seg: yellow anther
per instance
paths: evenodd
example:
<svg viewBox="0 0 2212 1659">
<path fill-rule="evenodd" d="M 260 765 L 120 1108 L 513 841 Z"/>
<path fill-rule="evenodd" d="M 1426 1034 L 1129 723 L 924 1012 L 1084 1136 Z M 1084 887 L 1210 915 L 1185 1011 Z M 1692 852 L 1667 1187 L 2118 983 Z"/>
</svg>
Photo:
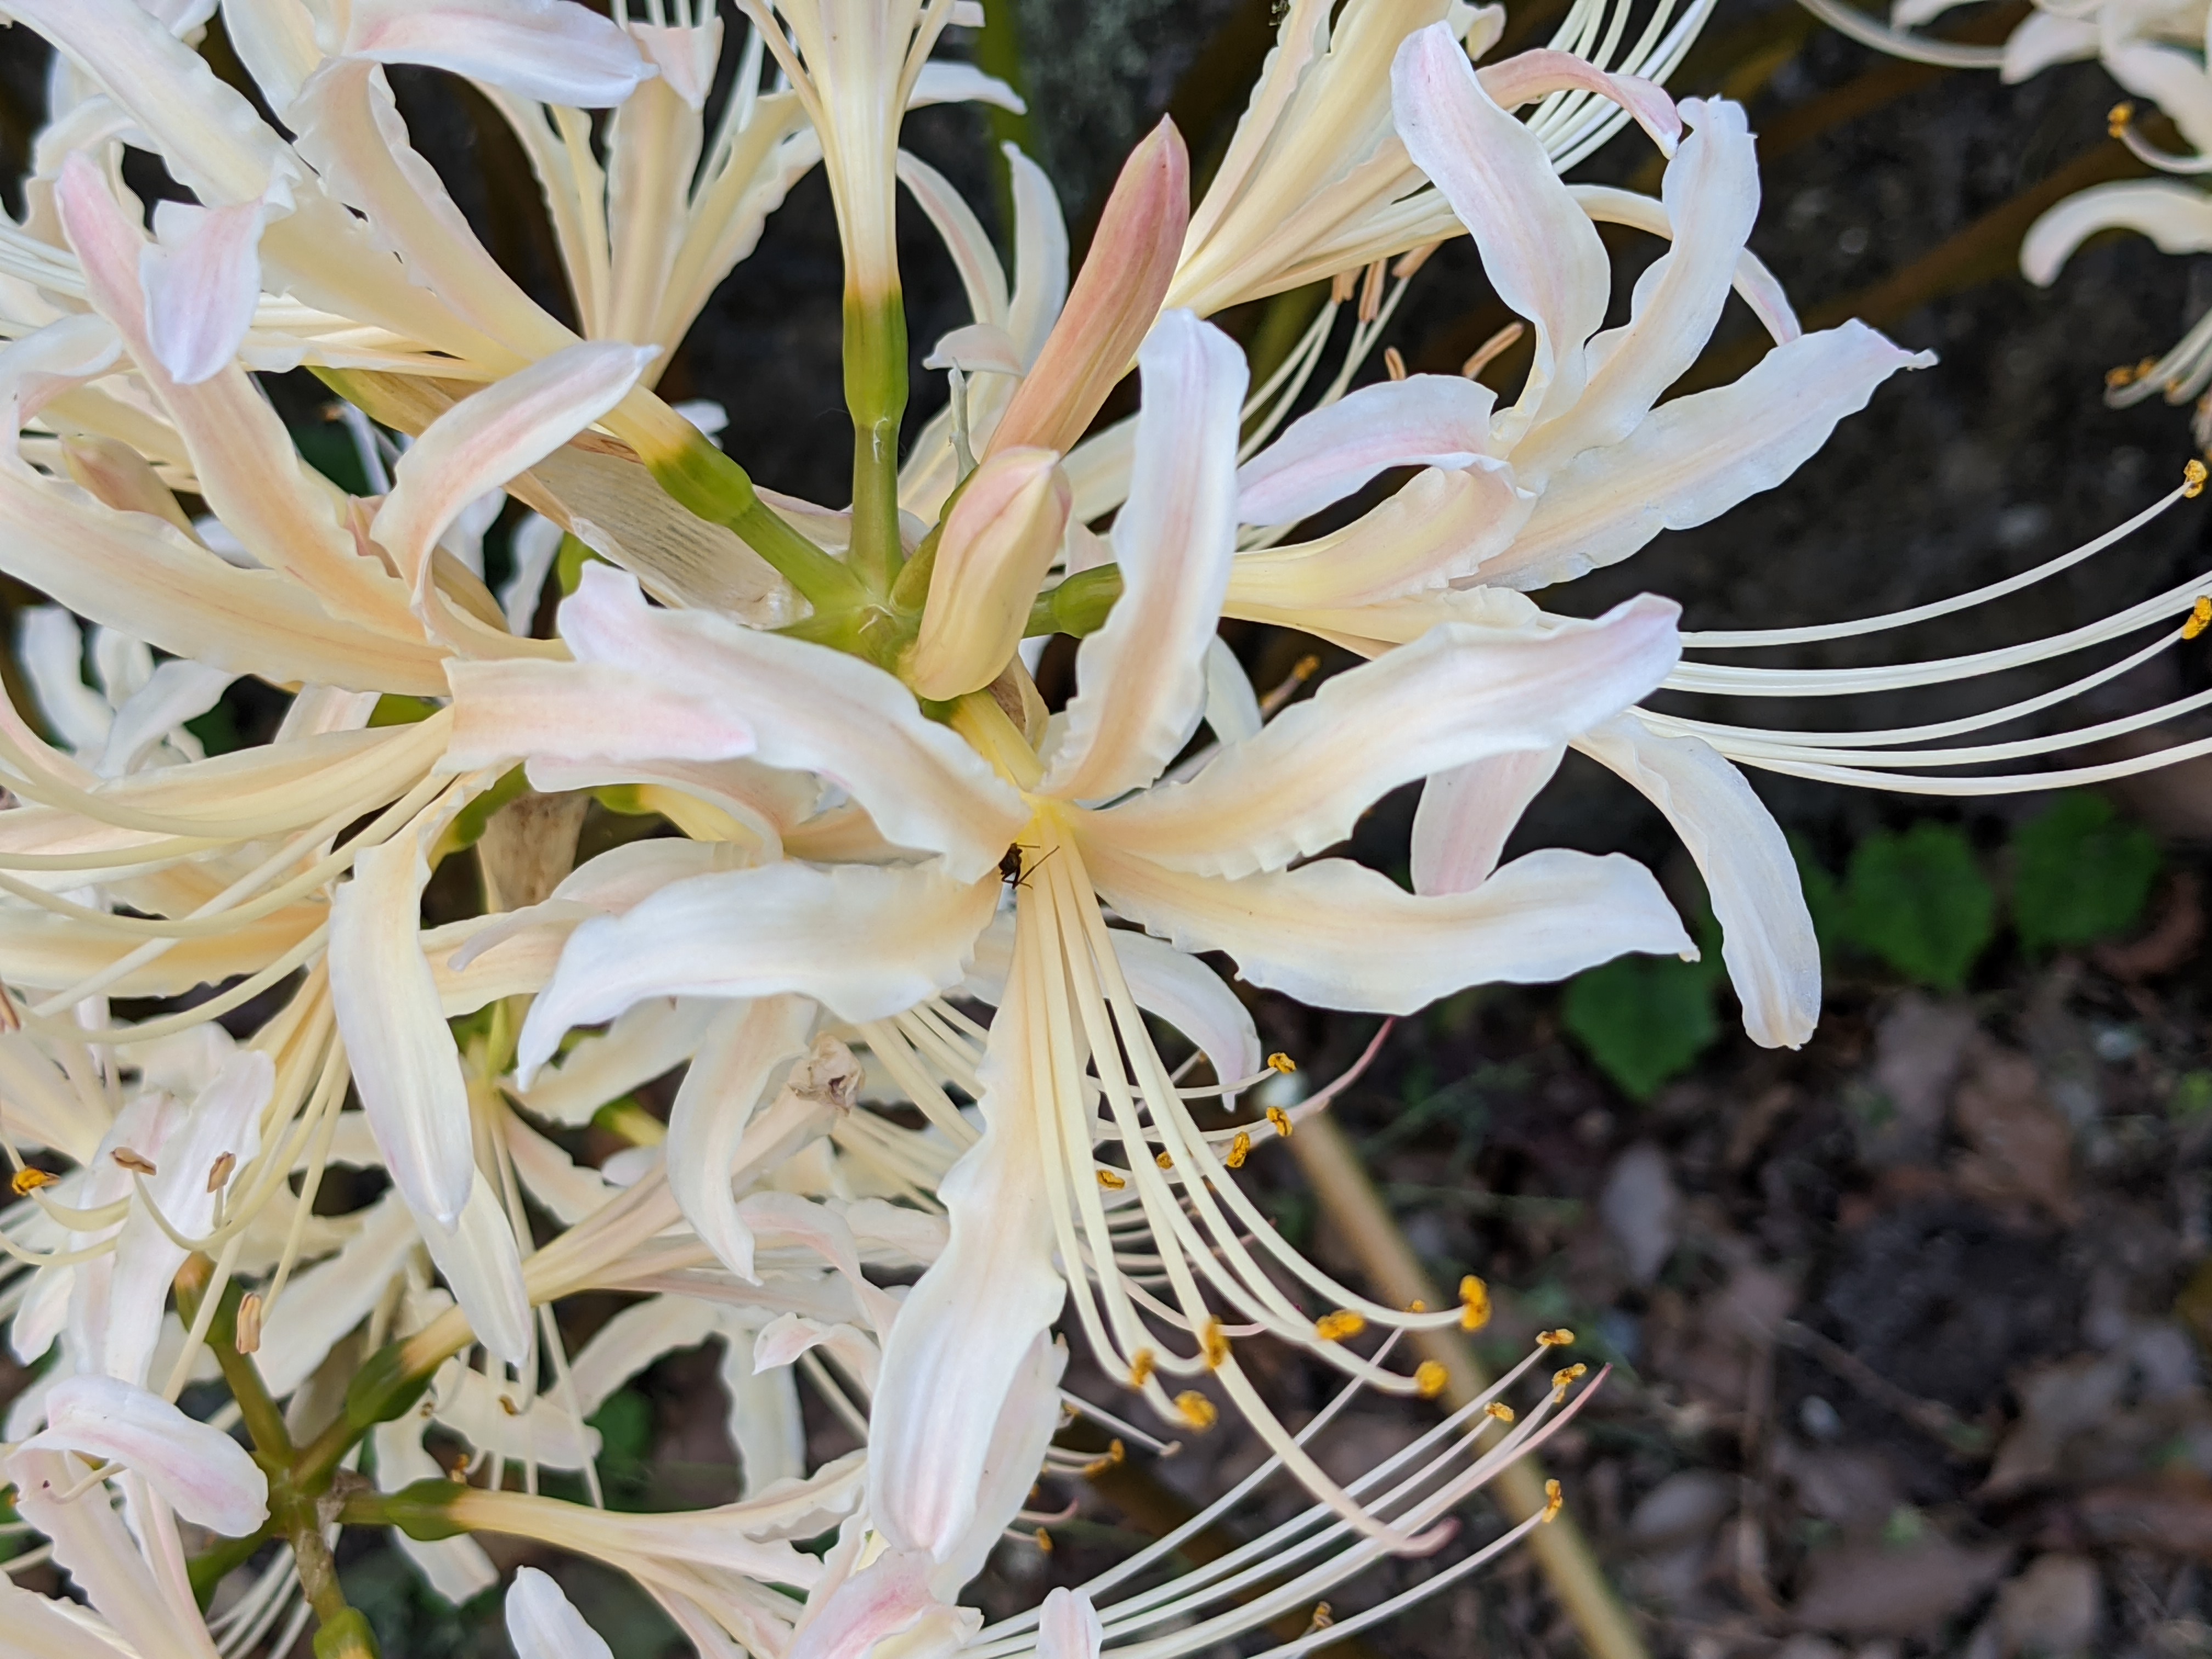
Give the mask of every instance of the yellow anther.
<svg viewBox="0 0 2212 1659">
<path fill-rule="evenodd" d="M 1287 1138 L 1293 1133 L 1293 1124 L 1287 1113 L 1279 1106 L 1269 1106 L 1266 1112 L 1267 1120 L 1281 1137 Z"/>
<path fill-rule="evenodd" d="M 129 1147 L 118 1147 L 112 1152 L 111 1157 L 118 1165 L 129 1171 L 149 1177 L 155 1176 L 158 1173 L 157 1165 Z"/>
<path fill-rule="evenodd" d="M 1486 1414 L 1500 1423 L 1509 1425 L 1516 1421 L 1516 1413 L 1510 1406 L 1500 1401 L 1492 1401 L 1485 1407 Z"/>
<path fill-rule="evenodd" d="M 1174 1166 L 1171 1155 L 1164 1150 L 1156 1155 L 1155 1161 L 1157 1167 L 1164 1170 L 1171 1170 Z"/>
<path fill-rule="evenodd" d="M 10 1184 L 14 1195 L 22 1197 L 40 1188 L 57 1184 L 58 1177 L 46 1171 L 33 1167 L 27 1166 L 14 1172 Z"/>
<path fill-rule="evenodd" d="M 1569 1329 L 1561 1328 L 1553 1330 L 1540 1333 L 1535 1339 L 1538 1346 L 1545 1347 L 1571 1346 L 1576 1340 L 1574 1333 Z"/>
<path fill-rule="evenodd" d="M 1564 1505 L 1563 1490 L 1558 1479 L 1547 1480 L 1545 1487 L 1547 1501 L 1540 1522 L 1547 1524 L 1555 1519 Z"/>
<path fill-rule="evenodd" d="M 1120 1190 L 1126 1187 L 1126 1178 L 1112 1169 L 1102 1168 L 1097 1171 L 1097 1179 L 1101 1187 L 1109 1190 Z"/>
<path fill-rule="evenodd" d="M 1126 1449 L 1123 1443 L 1119 1437 L 1113 1438 L 1106 1453 L 1084 1465 L 1080 1473 L 1087 1478 L 1093 1478 L 1118 1466 L 1126 1460 Z"/>
<path fill-rule="evenodd" d="M 248 1292 L 242 1299 L 236 1316 L 234 1344 L 235 1351 L 240 1354 L 250 1355 L 257 1352 L 261 1344 L 263 1316 L 263 1300 L 258 1292 Z"/>
<path fill-rule="evenodd" d="M 1228 1152 L 1223 1160 L 1225 1167 L 1231 1170 L 1241 1169 L 1249 1156 L 1252 1144 L 1249 1134 L 1240 1131 L 1233 1138 Z"/>
<path fill-rule="evenodd" d="M 2194 499 L 2203 492 L 2207 480 L 2207 469 L 2203 461 L 2192 457 L 2185 465 L 2185 481 L 2182 492 L 2185 499 Z"/>
<path fill-rule="evenodd" d="M 1329 1603 L 1324 1600 L 1316 1604 L 1310 1615 L 1307 1633 L 1329 1629 L 1334 1622 L 1333 1612 Z"/>
<path fill-rule="evenodd" d="M 1482 1328 L 1491 1319 L 1492 1305 L 1489 1290 L 1485 1281 L 1473 1274 L 1462 1278 L 1459 1290 L 1462 1306 L 1461 1323 L 1462 1329 L 1470 1332 Z"/>
<path fill-rule="evenodd" d="M 207 1180 L 206 1191 L 210 1194 L 219 1192 L 227 1182 L 236 1164 L 235 1154 L 226 1151 L 219 1156 L 211 1165 Z"/>
<path fill-rule="evenodd" d="M 2108 135 L 2116 139 L 2122 137 L 2131 123 L 2135 112 L 2132 101 L 2124 100 L 2114 105 L 2108 112 Z"/>
<path fill-rule="evenodd" d="M 2181 637 L 2185 641 L 2195 639 L 2203 633 L 2208 626 L 2212 626 L 2212 598 L 2200 596 L 2194 604 L 2190 616 L 2184 624 Z"/>
<path fill-rule="evenodd" d="M 511 1397 L 504 1394 L 497 1395 L 498 1404 L 502 1413 L 510 1417 L 519 1417 L 521 1413 L 520 1409 Z"/>
<path fill-rule="evenodd" d="M 1587 1374 L 1588 1366 L 1580 1362 L 1555 1371 L 1552 1380 L 1554 1389 L 1564 1389 Z"/>
<path fill-rule="evenodd" d="M 1323 1341 L 1338 1342 L 1357 1334 L 1365 1328 L 1366 1322 L 1362 1315 L 1350 1310 L 1340 1310 L 1323 1316 L 1316 1323 L 1316 1334 Z"/>
<path fill-rule="evenodd" d="M 1201 1349 L 1208 1369 L 1218 1369 L 1231 1358 L 1231 1345 L 1219 1319 L 1208 1320 L 1200 1334 Z"/>
<path fill-rule="evenodd" d="M 1297 1063 L 1285 1053 L 1278 1051 L 1268 1054 L 1266 1063 L 1269 1069 L 1278 1073 L 1286 1075 L 1295 1073 L 1297 1069 Z"/>
<path fill-rule="evenodd" d="M 2108 390 L 2118 390 L 2132 383 L 2137 377 L 2137 370 L 2132 366 L 2120 365 L 2107 370 L 2104 380 Z"/>
<path fill-rule="evenodd" d="M 1041 1527 L 1036 1528 L 1033 1535 L 1036 1547 L 1042 1553 L 1050 1554 L 1054 1547 L 1053 1540 L 1048 1532 Z"/>
<path fill-rule="evenodd" d="M 1151 1380 L 1156 1363 L 1153 1351 L 1148 1348 L 1139 1348 L 1131 1358 L 1130 1387 L 1141 1389 Z"/>
<path fill-rule="evenodd" d="M 1448 1373 L 1443 1364 L 1435 1360 L 1428 1360 L 1421 1363 L 1416 1369 L 1414 1379 L 1418 1391 L 1423 1398 L 1433 1398 L 1441 1394 L 1447 1383 Z"/>
<path fill-rule="evenodd" d="M 1395 346 L 1385 348 L 1384 355 L 1384 364 L 1388 378 L 1394 381 L 1401 381 L 1408 378 L 1408 370 L 1401 352 Z"/>
<path fill-rule="evenodd" d="M 1176 1395 L 1174 1403 L 1188 1425 L 1194 1431 L 1202 1432 L 1210 1429 L 1218 1420 L 1218 1409 L 1209 1397 L 1197 1390 L 1188 1390 Z"/>
<path fill-rule="evenodd" d="M 1419 1298 L 1415 1298 L 1407 1304 L 1407 1311 L 1417 1314 L 1424 1313 L 1428 1310 L 1425 1302 Z"/>
</svg>

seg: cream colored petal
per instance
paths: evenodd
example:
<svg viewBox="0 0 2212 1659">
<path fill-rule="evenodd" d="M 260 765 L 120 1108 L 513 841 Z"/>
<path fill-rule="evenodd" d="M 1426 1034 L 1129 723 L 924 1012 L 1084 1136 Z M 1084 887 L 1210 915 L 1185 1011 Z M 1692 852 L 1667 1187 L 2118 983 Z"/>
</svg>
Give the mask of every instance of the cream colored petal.
<svg viewBox="0 0 2212 1659">
<path fill-rule="evenodd" d="M 1164 315 L 1138 355 L 1144 396 L 1129 491 L 1111 532 L 1124 589 L 1103 626 L 1083 641 L 1077 658 L 1077 690 L 1041 790 L 1083 800 L 1105 799 L 1152 782 L 1187 741 L 1204 709 L 1206 645 L 1214 634 L 1234 553 L 1237 435 L 1248 374 L 1242 355 L 1226 336 L 1184 311 Z"/>
<path fill-rule="evenodd" d="M 802 996 L 773 995 L 727 1006 L 693 1060 L 672 1112 L 667 1145 L 670 1188 L 698 1236 L 732 1273 L 756 1283 L 753 1232 L 738 1214 L 732 1183 L 742 1175 L 749 1182 L 762 1173 L 754 1159 L 741 1158 L 741 1146 L 769 1086 L 804 1049 L 817 1010 Z"/>
<path fill-rule="evenodd" d="M 523 1364 L 531 1352 L 533 1330 L 519 1251 L 512 1225 L 495 1194 L 481 1172 L 472 1172 L 473 1181 L 456 1227 L 449 1232 L 436 1224 L 434 1218 L 417 1212 L 425 1245 L 469 1322 L 476 1340 L 494 1355 L 511 1364 Z"/>
<path fill-rule="evenodd" d="M 908 677 L 920 696 L 945 702 L 990 684 L 1012 659 L 1024 634 L 1032 605 L 1061 543 L 1071 504 L 1071 490 L 1051 450 L 1016 447 L 996 452 L 972 474 L 942 526 L 918 638 L 908 665 Z"/>
<path fill-rule="evenodd" d="M 154 218 L 157 240 L 142 250 L 139 275 L 146 295 L 145 329 L 157 361 L 179 385 L 204 382 L 231 362 L 252 323 L 261 289 L 258 246 L 265 209 L 255 202 L 204 210 L 173 203 L 161 203 Z"/>
<path fill-rule="evenodd" d="M 1660 737 L 1630 714 L 1583 734 L 1574 745 L 1634 784 L 1667 816 L 1699 867 L 1723 933 L 1723 957 L 1742 1005 L 1746 1030 L 1761 1046 L 1796 1048 L 1810 1036 L 1819 1018 L 1821 990 L 1820 952 L 1794 856 L 1779 826 L 1736 768 L 1698 738 Z"/>
<path fill-rule="evenodd" d="M 1495 394 L 1486 386 L 1460 376 L 1425 374 L 1367 386 L 1301 417 L 1237 472 L 1239 521 L 1252 525 L 1293 524 L 1354 491 L 1389 468 L 1412 465 L 1460 469 L 1486 452 Z"/>
<path fill-rule="evenodd" d="M 1625 604 L 1596 622 L 1515 632 L 1444 625 L 1379 660 L 1333 678 L 1313 697 L 1291 705 L 1254 738 L 1228 748 L 1191 782 L 1161 786 L 1086 820 L 1085 836 L 1180 870 L 1232 878 L 1276 868 L 1342 841 L 1367 807 L 1391 787 L 1506 751 L 1546 750 L 1618 714 L 1657 685 L 1680 658 L 1676 605 L 1646 595 Z"/>
<path fill-rule="evenodd" d="M 507 1633 L 518 1659 L 613 1659 L 611 1647 L 583 1619 L 552 1578 L 535 1567 L 520 1567 L 505 1597 L 504 1613 Z"/>
<path fill-rule="evenodd" d="M 1474 236 L 1486 274 L 1506 307 L 1534 325 L 1536 354 L 1519 402 L 1505 419 L 1519 422 L 1555 415 L 1572 404 L 1584 384 L 1583 344 L 1602 323 L 1610 292 L 1610 266 L 1595 231 L 1558 178 L 1541 142 L 1527 126 L 1507 114 L 1485 93 L 1464 52 L 1445 26 L 1433 25 L 1407 39 L 1393 67 L 1394 107 L 1400 133 L 1414 163 L 1431 179 Z"/>
<path fill-rule="evenodd" d="M 2001 79 L 2008 84 L 2021 82 L 2057 63 L 2095 57 L 2099 49 L 2100 32 L 2094 18 L 2069 16 L 2038 9 L 2015 26 L 2006 42 Z"/>
<path fill-rule="evenodd" d="M 561 612 L 561 630 L 579 659 L 647 676 L 686 696 L 710 700 L 755 728 L 753 757 L 767 766 L 817 773 L 846 790 L 872 815 L 884 836 L 900 846 L 942 853 L 954 878 L 969 879 L 993 868 L 1029 814 L 1018 798 L 950 728 L 924 718 L 909 691 L 892 677 L 856 658 L 805 642 L 742 628 L 713 615 L 648 609 L 632 577 L 595 563 Z"/>
<path fill-rule="evenodd" d="M 1425 896 L 1467 891 L 1480 884 L 1496 866 L 1505 842 L 1531 800 L 1554 774 L 1565 749 L 1562 742 L 1539 748 L 1504 752 L 1435 774 L 1426 780 L 1413 822 L 1411 842 L 1411 874 L 1414 892 Z"/>
<path fill-rule="evenodd" d="M 1778 346 L 1738 381 L 1676 399 L 1655 410 L 1626 441 L 1570 463 L 1553 477 L 1528 524 L 1507 551 L 1480 568 L 1479 579 L 1527 590 L 1544 586 L 1629 556 L 1662 531 L 1702 525 L 1753 494 L 1775 486 L 1818 452 L 1839 419 L 1864 407 L 1876 388 L 1898 369 L 1932 365 L 1934 354 L 1905 352 L 1874 330 L 1855 321 Z"/>
<path fill-rule="evenodd" d="M 2022 240 L 2020 255 L 2021 272 L 2038 286 L 2050 286 L 2074 251 L 2090 237 L 2106 229 L 2124 228 L 2151 237 L 2162 252 L 2192 253 L 2212 249 L 2212 194 L 2175 180 L 2124 180 L 2095 185 L 2071 194 L 2039 216 Z"/>
<path fill-rule="evenodd" d="M 329 967 L 332 1000 L 358 1091 L 394 1182 L 415 1209 L 449 1231 L 458 1224 L 477 1176 L 466 1085 L 418 933 L 422 892 L 430 873 L 417 835 L 410 831 L 362 854 L 332 901 Z"/>
<path fill-rule="evenodd" d="M 346 55 L 386 64 L 413 64 L 439 69 L 546 103 L 580 108 L 603 108 L 619 104 L 653 70 L 623 29 L 590 10 L 557 0 L 350 0 L 342 50 Z"/>
<path fill-rule="evenodd" d="M 357 1231 L 336 1254 L 289 1278 L 280 1302 L 264 1311 L 262 1341 L 255 1358 L 271 1394 L 281 1399 L 304 1382 L 336 1346 L 380 1305 L 417 1243 L 415 1224 L 398 1193 L 386 1192 L 361 1216 Z"/>
<path fill-rule="evenodd" d="M 1225 951 L 1246 981 L 1316 1006 L 1407 1015 L 1460 988 L 1485 982 L 1541 982 L 1562 979 L 1626 951 L 1694 956 L 1694 948 L 1651 873 L 1632 860 L 1547 849 L 1512 861 L 1469 893 L 1435 897 L 1413 896 L 1375 872 L 1336 858 L 1234 881 L 1169 872 L 1145 860 L 1085 843 L 1085 856 L 1102 893 L 1123 914 L 1188 951 Z"/>
<path fill-rule="evenodd" d="M 1036 1659 L 1098 1659 L 1103 1640 L 1103 1624 L 1086 1592 L 1061 1586 L 1050 1590 L 1040 1608 L 1036 1639 Z"/>
<path fill-rule="evenodd" d="M 930 868 L 811 867 L 789 863 L 697 877 L 672 884 L 623 915 L 586 921 L 572 934 L 553 980 L 531 1009 L 521 1038 L 517 1065 L 526 1084 L 570 1026 L 605 1022 L 647 997 L 669 995 L 746 998 L 790 993 L 815 998 L 848 1021 L 885 1018 L 959 981 L 975 935 L 988 921 L 1000 885 L 994 872 L 974 883 L 957 882 Z"/>
</svg>

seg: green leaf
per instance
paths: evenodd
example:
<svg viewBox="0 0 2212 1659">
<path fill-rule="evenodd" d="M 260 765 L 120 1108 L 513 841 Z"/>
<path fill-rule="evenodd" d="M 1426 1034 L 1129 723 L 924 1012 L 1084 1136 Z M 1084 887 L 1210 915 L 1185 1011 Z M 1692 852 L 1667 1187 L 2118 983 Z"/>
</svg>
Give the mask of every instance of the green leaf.
<svg viewBox="0 0 2212 1659">
<path fill-rule="evenodd" d="M 1995 896 L 1964 834 L 1953 826 L 1930 821 L 1916 824 L 1901 834 L 1879 833 L 1866 839 L 1853 851 L 1842 894 L 1846 937 L 1911 980 L 1940 990 L 1958 990 L 1994 932 Z"/>
<path fill-rule="evenodd" d="M 2077 946 L 2124 933 L 2137 920 L 2148 897 L 2160 864 L 2160 848 L 2148 830 L 2121 817 L 2106 799 L 2092 792 L 2063 794 L 2048 810 L 2017 827 L 2014 836 L 2014 921 L 2022 947 L 2033 957 L 2055 947 Z"/>
<path fill-rule="evenodd" d="M 641 1462 L 651 1449 L 653 1427 L 653 1412 L 651 1401 L 634 1389 L 623 1388 L 610 1396 L 586 1421 L 601 1437 L 600 1462 L 626 1467 Z"/>
<path fill-rule="evenodd" d="M 1561 1006 L 1564 1023 L 1600 1068 L 1632 1098 L 1645 1099 L 1662 1083 L 1686 1070 L 1716 1039 L 1719 1030 L 1712 1004 L 1717 979 L 1705 965 L 1666 957 L 1627 956 L 1582 974 L 1569 983 Z"/>
</svg>

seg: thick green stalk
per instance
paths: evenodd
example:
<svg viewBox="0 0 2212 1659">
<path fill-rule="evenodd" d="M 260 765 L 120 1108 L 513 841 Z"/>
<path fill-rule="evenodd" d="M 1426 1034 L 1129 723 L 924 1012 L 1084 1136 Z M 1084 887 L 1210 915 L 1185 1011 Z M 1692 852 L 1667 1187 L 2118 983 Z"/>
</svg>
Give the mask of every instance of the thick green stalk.
<svg viewBox="0 0 2212 1659">
<path fill-rule="evenodd" d="M 897 495 L 898 449 L 901 423 L 908 398 L 908 341 L 902 295 L 896 289 L 873 299 L 848 292 L 845 298 L 843 349 L 846 397 L 854 431 L 852 535 L 846 566 L 872 597 L 886 597 L 902 562 Z"/>
<path fill-rule="evenodd" d="M 1084 638 L 1101 628 L 1121 592 L 1122 580 L 1117 565 L 1107 564 L 1079 573 L 1036 599 L 1024 632 L 1029 636 L 1063 633 Z"/>
<path fill-rule="evenodd" d="M 269 1392 L 252 1357 L 237 1350 L 237 1317 L 244 1296 L 236 1280 L 228 1282 L 207 1329 L 207 1346 L 216 1359 L 255 1447 L 258 1460 L 265 1465 L 288 1466 L 294 1449 L 284 1425 L 283 1412 Z M 191 1255 L 174 1279 L 179 1315 L 188 1330 L 198 1321 L 203 1298 L 213 1278 L 215 1264 L 204 1254 Z"/>
<path fill-rule="evenodd" d="M 655 479 L 672 497 L 696 516 L 729 528 L 780 573 L 819 611 L 846 611 L 865 602 L 868 594 L 849 569 L 789 526 L 760 499 L 744 470 L 696 431 L 678 447 L 645 453 L 644 458 Z"/>
</svg>

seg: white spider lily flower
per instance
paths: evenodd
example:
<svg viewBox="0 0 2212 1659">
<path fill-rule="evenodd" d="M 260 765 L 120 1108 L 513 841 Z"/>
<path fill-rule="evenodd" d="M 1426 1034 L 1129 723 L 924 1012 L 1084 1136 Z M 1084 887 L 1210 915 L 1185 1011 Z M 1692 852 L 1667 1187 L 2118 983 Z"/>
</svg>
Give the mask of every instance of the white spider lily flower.
<svg viewBox="0 0 2212 1659">
<path fill-rule="evenodd" d="M 110 1376 L 82 1374 L 56 1384 L 46 1395 L 46 1425 L 24 1448 L 66 1452 L 127 1468 L 142 1477 L 155 1493 L 185 1519 L 228 1536 L 244 1537 L 257 1532 L 267 1516 L 267 1478 L 246 1449 L 221 1431 L 191 1418 L 147 1389 Z"/>
</svg>

